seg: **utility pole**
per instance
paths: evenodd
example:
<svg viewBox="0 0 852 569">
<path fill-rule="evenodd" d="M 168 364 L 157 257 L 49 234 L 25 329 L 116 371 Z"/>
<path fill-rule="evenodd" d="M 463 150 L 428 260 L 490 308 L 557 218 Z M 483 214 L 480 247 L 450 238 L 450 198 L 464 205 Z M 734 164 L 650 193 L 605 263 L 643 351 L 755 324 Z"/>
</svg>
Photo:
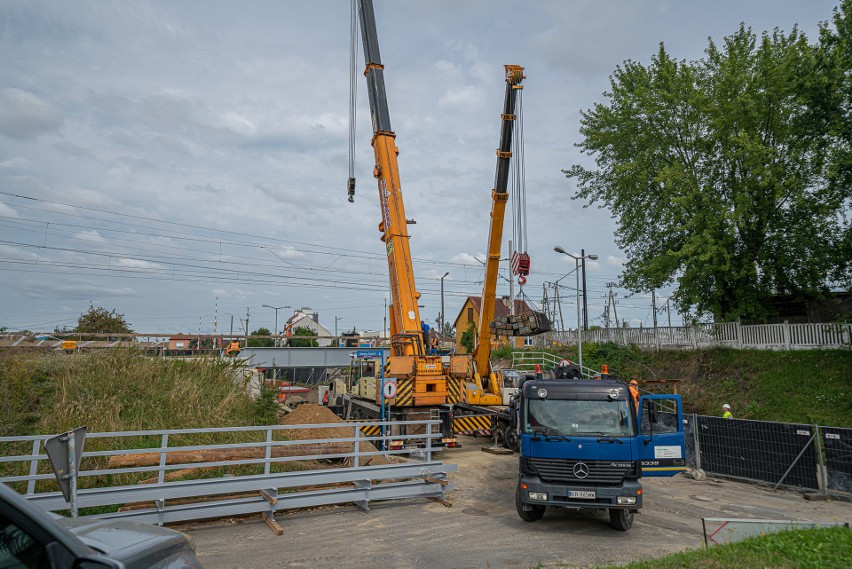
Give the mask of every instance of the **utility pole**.
<svg viewBox="0 0 852 569">
<path fill-rule="evenodd" d="M 588 331 L 588 319 L 587 296 L 586 273 L 586 258 L 584 250 L 585 249 L 581 249 L 582 271 L 582 275 L 583 309 L 583 329 Z"/>
<path fill-rule="evenodd" d="M 216 297 L 214 314 L 213 329 L 213 333 L 215 337 L 217 334 L 217 330 L 218 308 L 218 294 Z"/>
<path fill-rule="evenodd" d="M 448 276 L 450 272 L 445 272 L 445 274 L 441 277 L 440 281 L 441 285 L 441 308 L 440 315 L 439 332 L 442 338 L 444 335 L 445 308 L 444 301 L 444 278 Z"/>
<path fill-rule="evenodd" d="M 655 290 L 652 290 L 652 307 L 653 321 L 653 325 L 655 336 L 657 329 L 657 318 L 656 299 Z"/>
<path fill-rule="evenodd" d="M 247 307 L 247 313 L 245 323 L 245 343 L 246 347 L 248 346 L 249 334 L 249 323 L 250 311 L 250 307 Z"/>
<path fill-rule="evenodd" d="M 383 340 L 388 337 L 387 336 L 387 318 L 388 314 L 387 309 L 387 299 L 385 296 L 384 302 L 384 306 L 383 327 Z"/>
<path fill-rule="evenodd" d="M 610 299 L 611 299 L 615 328 L 622 328 L 618 318 L 617 313 L 617 302 L 615 299 L 616 293 L 613 293 L 611 287 L 614 286 L 614 283 L 610 283 Z"/>
<path fill-rule="evenodd" d="M 229 341 L 232 340 L 233 340 L 233 327 L 234 315 L 232 314 L 230 314 L 230 334 Z"/>
<path fill-rule="evenodd" d="M 671 320 L 670 305 L 670 301 L 671 297 L 666 298 L 666 309 L 668 320 L 668 327 L 671 328 Z"/>
</svg>

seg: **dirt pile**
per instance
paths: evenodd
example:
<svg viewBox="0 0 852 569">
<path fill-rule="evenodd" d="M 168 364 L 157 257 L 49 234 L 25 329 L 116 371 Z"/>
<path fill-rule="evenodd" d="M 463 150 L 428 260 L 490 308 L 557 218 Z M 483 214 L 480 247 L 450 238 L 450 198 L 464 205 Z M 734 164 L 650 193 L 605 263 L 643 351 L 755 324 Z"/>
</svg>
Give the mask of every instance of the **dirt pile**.
<svg viewBox="0 0 852 569">
<path fill-rule="evenodd" d="M 279 420 L 279 424 L 284 425 L 344 424 L 344 421 L 327 408 L 316 404 L 305 403 L 300 405 Z M 295 429 L 289 429 L 281 432 L 290 440 L 329 439 L 342 438 L 354 438 L 354 427 L 342 426 L 340 427 L 326 427 Z M 375 465 L 388 464 L 389 460 L 377 455 L 361 459 L 361 465 Z M 368 441 L 360 443 L 359 448 L 361 452 L 377 452 L 376 447 Z M 345 444 L 351 450 L 353 442 Z"/>
</svg>

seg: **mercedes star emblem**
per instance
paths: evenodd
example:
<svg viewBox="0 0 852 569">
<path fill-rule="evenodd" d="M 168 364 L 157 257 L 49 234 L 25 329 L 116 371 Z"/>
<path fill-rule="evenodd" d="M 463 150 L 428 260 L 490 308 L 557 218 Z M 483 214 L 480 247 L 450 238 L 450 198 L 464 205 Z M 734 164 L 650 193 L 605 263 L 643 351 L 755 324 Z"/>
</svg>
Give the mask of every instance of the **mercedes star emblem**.
<svg viewBox="0 0 852 569">
<path fill-rule="evenodd" d="M 589 469 L 587 465 L 583 462 L 579 462 L 573 466 L 573 473 L 577 479 L 585 479 L 589 474 Z"/>
</svg>

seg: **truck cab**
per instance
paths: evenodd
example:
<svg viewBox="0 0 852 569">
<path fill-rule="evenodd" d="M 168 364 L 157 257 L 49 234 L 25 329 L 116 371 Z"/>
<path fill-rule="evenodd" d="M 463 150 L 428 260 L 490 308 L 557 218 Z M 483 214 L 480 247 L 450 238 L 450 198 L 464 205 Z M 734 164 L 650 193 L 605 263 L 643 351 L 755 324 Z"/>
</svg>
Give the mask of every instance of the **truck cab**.
<svg viewBox="0 0 852 569">
<path fill-rule="evenodd" d="M 645 395 L 636 404 L 626 384 L 616 380 L 527 380 L 522 385 L 514 404 L 515 421 L 520 443 L 519 478 L 516 494 L 517 512 L 525 522 L 540 520 L 548 506 L 588 509 L 608 509 L 613 528 L 626 532 L 632 525 L 634 514 L 642 507 L 643 495 L 641 476 L 671 476 L 685 469 L 681 398 L 677 395 Z"/>
</svg>

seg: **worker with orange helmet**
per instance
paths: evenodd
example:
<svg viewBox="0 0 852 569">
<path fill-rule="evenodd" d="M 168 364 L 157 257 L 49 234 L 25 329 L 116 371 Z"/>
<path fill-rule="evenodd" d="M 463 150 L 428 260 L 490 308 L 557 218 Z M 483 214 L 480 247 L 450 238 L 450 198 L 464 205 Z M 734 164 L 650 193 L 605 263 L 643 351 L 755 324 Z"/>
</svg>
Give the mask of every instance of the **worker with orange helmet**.
<svg viewBox="0 0 852 569">
<path fill-rule="evenodd" d="M 635 380 L 631 380 L 629 386 L 629 390 L 638 408 L 639 400 L 639 393 L 638 382 Z"/>
</svg>

